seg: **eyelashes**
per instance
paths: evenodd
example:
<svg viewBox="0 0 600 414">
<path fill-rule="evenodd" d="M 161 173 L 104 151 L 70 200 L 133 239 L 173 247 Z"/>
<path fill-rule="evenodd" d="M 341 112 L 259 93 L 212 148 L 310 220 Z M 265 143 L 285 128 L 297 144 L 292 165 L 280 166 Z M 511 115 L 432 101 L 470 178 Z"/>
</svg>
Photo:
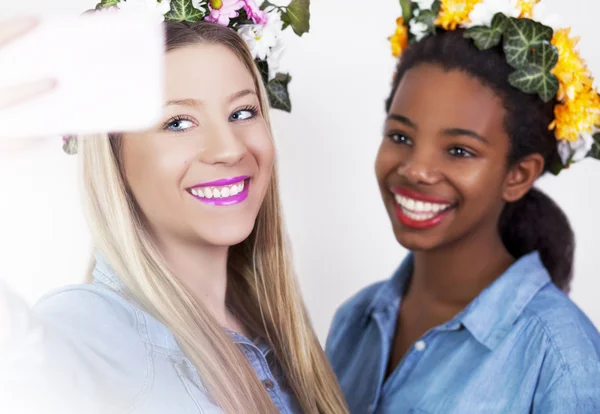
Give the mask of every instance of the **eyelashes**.
<svg viewBox="0 0 600 414">
<path fill-rule="evenodd" d="M 475 152 L 461 145 L 453 145 L 446 149 L 447 154 L 454 158 L 473 158 L 477 156 Z M 414 147 L 414 142 L 408 135 L 401 132 L 391 132 L 386 135 L 392 142 L 398 145 L 404 145 L 410 147 Z"/>
<path fill-rule="evenodd" d="M 173 117 L 163 124 L 162 129 L 166 131 L 175 132 L 184 132 L 198 125 L 198 123 L 192 117 L 185 115 L 178 115 Z M 252 105 L 248 105 L 235 110 L 228 118 L 228 122 L 241 122 L 253 119 L 260 114 L 260 110 L 258 106 Z"/>
</svg>

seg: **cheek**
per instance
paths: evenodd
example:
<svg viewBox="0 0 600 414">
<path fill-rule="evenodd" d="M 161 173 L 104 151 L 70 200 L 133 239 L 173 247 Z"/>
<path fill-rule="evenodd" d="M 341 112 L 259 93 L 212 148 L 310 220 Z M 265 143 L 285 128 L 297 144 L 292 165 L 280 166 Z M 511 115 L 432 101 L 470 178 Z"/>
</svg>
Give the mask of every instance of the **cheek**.
<svg viewBox="0 0 600 414">
<path fill-rule="evenodd" d="M 484 161 L 475 161 L 469 165 L 465 162 L 464 165 L 456 166 L 452 174 L 456 186 L 463 197 L 463 203 L 470 205 L 469 209 L 486 209 L 501 200 L 502 194 L 503 183 L 505 176 L 505 172 L 503 168 L 498 168 L 496 163 Z"/>
<path fill-rule="evenodd" d="M 178 196 L 179 188 L 179 182 L 190 161 L 188 159 L 189 153 L 180 151 L 174 146 L 167 148 L 154 145 L 151 139 L 138 139 L 124 145 L 123 154 L 124 171 L 127 182 L 135 198 L 146 215 L 152 216 L 157 214 L 165 204 L 167 205 Z"/>
<path fill-rule="evenodd" d="M 402 154 L 398 147 L 387 139 L 384 139 L 381 144 L 376 157 L 375 164 L 375 173 L 380 186 L 384 186 L 384 183 L 387 177 L 395 171 L 402 163 Z"/>
<path fill-rule="evenodd" d="M 274 163 L 275 152 L 274 143 L 266 125 L 263 122 L 244 131 L 243 135 L 243 139 L 249 152 L 252 154 L 256 161 L 260 170 L 271 171 Z"/>
</svg>

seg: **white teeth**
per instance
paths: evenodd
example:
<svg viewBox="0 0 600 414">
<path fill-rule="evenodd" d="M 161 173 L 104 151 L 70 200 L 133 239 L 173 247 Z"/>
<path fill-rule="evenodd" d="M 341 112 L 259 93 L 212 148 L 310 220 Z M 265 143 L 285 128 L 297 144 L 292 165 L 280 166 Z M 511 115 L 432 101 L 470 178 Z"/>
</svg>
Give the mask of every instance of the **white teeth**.
<svg viewBox="0 0 600 414">
<path fill-rule="evenodd" d="M 217 187 L 207 187 L 203 189 L 198 187 L 190 190 L 191 194 L 198 197 L 207 198 L 225 198 L 237 195 L 243 191 L 245 186 L 245 181 L 235 184 L 227 186 Z"/>
<path fill-rule="evenodd" d="M 445 204 L 425 202 L 408 198 L 400 195 L 395 195 L 396 202 L 402 207 L 405 214 L 412 219 L 417 220 L 428 220 L 436 216 L 436 215 L 450 207 L 450 204 Z"/>
</svg>

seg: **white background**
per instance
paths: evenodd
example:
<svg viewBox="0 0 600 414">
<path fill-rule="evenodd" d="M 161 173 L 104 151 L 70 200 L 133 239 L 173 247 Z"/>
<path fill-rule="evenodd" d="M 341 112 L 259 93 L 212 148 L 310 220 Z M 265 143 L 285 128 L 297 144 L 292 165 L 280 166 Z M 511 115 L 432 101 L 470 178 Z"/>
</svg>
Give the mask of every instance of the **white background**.
<svg viewBox="0 0 600 414">
<path fill-rule="evenodd" d="M 406 254 L 394 239 L 375 181 L 373 163 L 380 140 L 384 117 L 383 102 L 388 93 L 394 64 L 386 38 L 394 31 L 396 18 L 400 11 L 398 0 L 313 0 L 311 32 L 300 39 L 289 34 L 284 64 L 294 77 L 290 87 L 293 103 L 293 114 L 273 113 L 278 150 L 285 213 L 303 293 L 320 338 L 324 339 L 336 307 L 362 287 L 388 277 Z M 31 146 L 26 155 L 4 144 L 0 147 L 0 272 L 29 302 L 53 287 L 80 281 L 87 267 L 91 246 L 80 207 L 76 159 L 63 154 L 60 139 L 55 138 L 19 144 Z M 540 184 L 567 212 L 577 235 L 576 272 L 572 297 L 596 324 L 600 326 L 599 280 L 600 240 L 598 213 L 600 209 L 600 162 L 588 160 L 556 177 L 544 178 Z M 593 50 L 597 36 L 596 18 L 600 13 L 600 2 L 589 0 L 544 0 L 582 38 L 581 51 L 595 73 L 600 74 L 600 52 Z M 22 0 L 17 3 L 3 1 L 2 10 L 59 11 L 78 13 L 94 6 L 96 0 Z"/>
</svg>

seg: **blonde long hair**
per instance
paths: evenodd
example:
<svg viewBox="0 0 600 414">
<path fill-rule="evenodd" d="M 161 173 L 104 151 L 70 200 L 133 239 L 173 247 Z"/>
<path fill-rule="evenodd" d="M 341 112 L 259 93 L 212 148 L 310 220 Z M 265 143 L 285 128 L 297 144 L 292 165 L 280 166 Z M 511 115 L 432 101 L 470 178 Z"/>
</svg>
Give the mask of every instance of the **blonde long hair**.
<svg viewBox="0 0 600 414">
<path fill-rule="evenodd" d="M 125 183 L 120 156 L 120 137 L 104 135 L 82 140 L 82 158 L 86 208 L 96 249 L 102 253 L 139 304 L 170 328 L 184 352 L 196 368 L 206 390 L 215 403 L 229 414 L 265 414 L 278 412 L 248 361 L 203 305 L 193 297 L 169 269 L 147 232 L 135 202 Z M 274 171 L 253 232 L 243 243 L 230 248 L 229 263 L 228 301 L 243 318 L 249 329 L 263 335 L 269 342 L 304 413 L 336 414 L 348 412 L 337 382 L 312 328 L 294 276 L 281 217 L 277 175 Z M 246 45 L 233 30 L 210 23 L 202 22 L 194 24 L 167 23 L 167 51 L 195 44 L 220 44 L 233 51 L 253 75 L 265 118 L 270 128 L 266 95 L 259 72 Z"/>
</svg>

